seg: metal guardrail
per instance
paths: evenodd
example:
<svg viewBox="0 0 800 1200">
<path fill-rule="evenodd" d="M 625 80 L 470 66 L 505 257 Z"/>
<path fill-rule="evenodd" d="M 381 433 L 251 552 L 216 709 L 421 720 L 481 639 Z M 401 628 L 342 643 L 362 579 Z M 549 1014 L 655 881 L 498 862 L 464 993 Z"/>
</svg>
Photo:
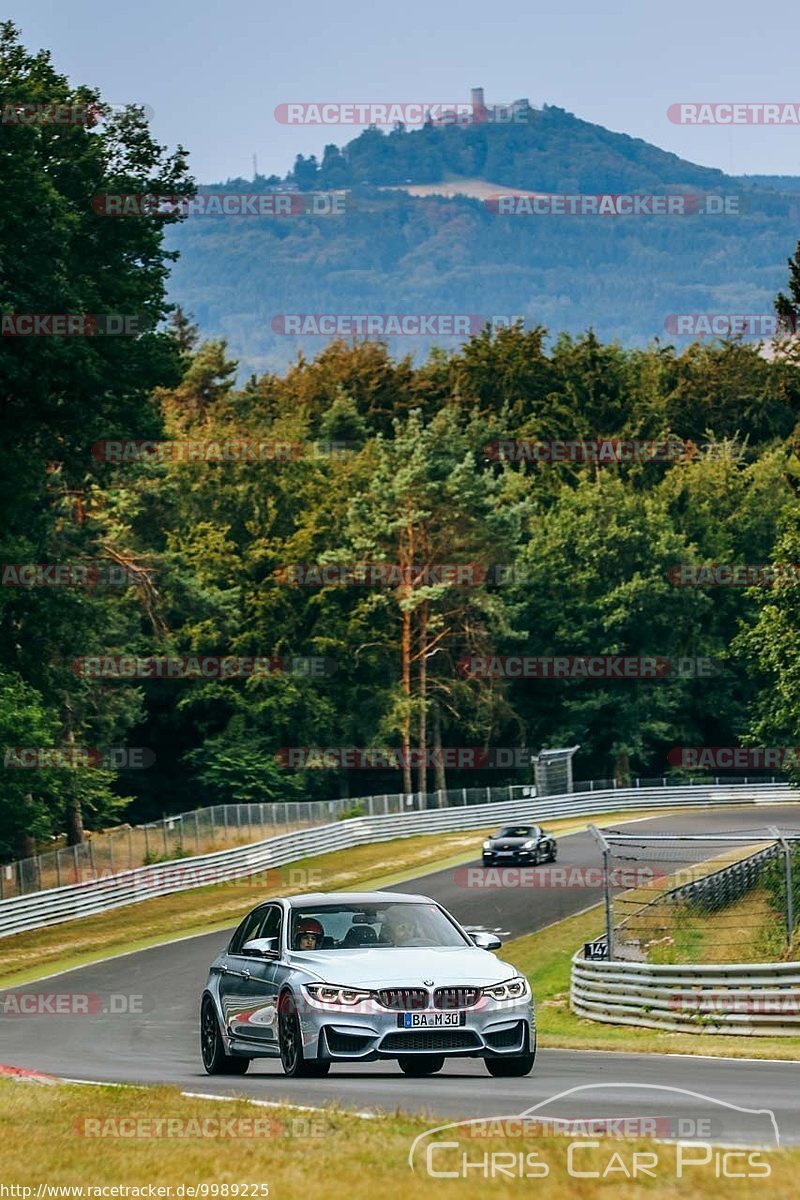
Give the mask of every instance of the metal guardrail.
<svg viewBox="0 0 800 1200">
<path fill-rule="evenodd" d="M 97 879 L 4 900 L 0 905 L 0 937 L 88 916 L 155 897 L 245 877 L 330 851 L 420 834 L 483 828 L 511 820 L 526 819 L 540 821 L 561 817 L 598 815 L 604 812 L 753 803 L 799 802 L 800 794 L 785 784 L 739 785 L 609 789 L 545 797 L 493 801 L 488 788 L 486 802 L 384 816 L 357 817 L 269 838 L 260 842 L 208 854 L 114 872 Z M 494 789 L 507 797 L 508 788 Z"/>
<path fill-rule="evenodd" d="M 573 956 L 570 993 L 571 1009 L 576 1015 L 604 1023 L 645 1027 L 672 1032 L 765 1036 L 800 1036 L 800 963 L 664 965 L 620 961 L 584 960 L 582 952 Z"/>
<path fill-rule="evenodd" d="M 180 857 L 197 856 L 232 847 L 227 843 L 246 844 L 296 830 L 325 824 L 358 810 L 369 816 L 487 803 L 504 798 L 510 800 L 537 795 L 536 787 L 530 784 L 510 784 L 501 786 L 461 787 L 428 792 L 392 793 L 315 801 L 241 802 L 217 805 L 164 816 L 161 820 L 133 826 L 127 824 L 101 831 L 89 831 L 82 844 L 56 847 L 27 858 L 0 864 L 0 901 L 94 878 L 102 874 Z M 570 790 L 575 793 L 602 791 L 620 786 L 613 779 L 575 781 Z M 665 777 L 632 780 L 631 787 L 642 788 L 675 786 Z M 776 783 L 776 778 L 754 780 L 746 777 L 728 777 L 728 785 Z M 702 786 L 721 781 L 709 778 L 689 780 L 686 786 Z M 539 789 L 538 795 L 563 794 Z"/>
</svg>

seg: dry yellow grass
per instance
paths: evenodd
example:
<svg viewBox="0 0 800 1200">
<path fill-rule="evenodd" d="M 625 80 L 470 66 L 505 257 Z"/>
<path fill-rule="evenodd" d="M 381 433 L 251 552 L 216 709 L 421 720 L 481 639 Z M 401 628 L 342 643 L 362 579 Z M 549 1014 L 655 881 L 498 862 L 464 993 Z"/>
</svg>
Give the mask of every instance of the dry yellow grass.
<svg viewBox="0 0 800 1200">
<path fill-rule="evenodd" d="M 708 1165 L 685 1169 L 683 1178 L 676 1178 L 676 1146 L 610 1138 L 600 1139 L 597 1149 L 578 1149 L 573 1163 L 578 1171 L 599 1173 L 596 1179 L 570 1177 L 567 1170 L 567 1139 L 533 1136 L 480 1138 L 465 1136 L 464 1130 L 447 1132 L 446 1139 L 458 1141 L 458 1149 L 437 1151 L 430 1161 L 434 1171 L 456 1171 L 458 1178 L 434 1178 L 427 1172 L 425 1153 L 415 1155 L 415 1171 L 408 1164 L 413 1139 L 441 1122 L 396 1113 L 365 1120 L 340 1111 L 311 1112 L 255 1106 L 244 1100 L 224 1102 L 185 1097 L 172 1088 L 132 1089 L 29 1085 L 0 1080 L 0 1182 L 7 1187 L 29 1187 L 35 1200 L 38 1184 L 87 1187 L 170 1187 L 174 1198 L 180 1185 L 208 1185 L 208 1196 L 233 1197 L 235 1185 L 251 1185 L 247 1195 L 278 1200 L 299 1200 L 310 1195 L 342 1195 L 351 1200 L 367 1200 L 387 1193 L 401 1200 L 429 1200 L 432 1194 L 445 1200 L 476 1200 L 485 1196 L 546 1196 L 548 1200 L 633 1198 L 754 1197 L 768 1193 L 771 1200 L 795 1197 L 800 1150 L 762 1150 L 755 1162 L 767 1164 L 768 1178 L 723 1179 L 713 1155 Z M 653 1171 L 653 1178 L 628 1179 L 635 1151 L 656 1157 L 638 1162 Z M 464 1171 L 463 1157 L 486 1166 Z M 740 1171 L 748 1165 L 738 1158 L 729 1169 Z M 240 1135 L 219 1137 L 221 1120 L 228 1132 Z M 547 1166 L 547 1177 L 536 1176 Z M 503 1177 L 500 1166 L 513 1175 Z"/>
</svg>

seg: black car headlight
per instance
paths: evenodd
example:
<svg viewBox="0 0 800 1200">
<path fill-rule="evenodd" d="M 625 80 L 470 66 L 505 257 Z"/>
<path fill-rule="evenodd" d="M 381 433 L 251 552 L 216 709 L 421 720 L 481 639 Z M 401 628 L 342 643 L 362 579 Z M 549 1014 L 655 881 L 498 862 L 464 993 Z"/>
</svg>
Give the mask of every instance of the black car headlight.
<svg viewBox="0 0 800 1200">
<path fill-rule="evenodd" d="M 355 989 L 337 985 L 319 984 L 307 984 L 304 988 L 312 998 L 321 1004 L 344 1005 L 353 1005 L 370 998 L 371 993 L 367 990 Z"/>
<path fill-rule="evenodd" d="M 482 989 L 483 994 L 497 1001 L 502 1001 L 523 999 L 531 993 L 527 980 L 521 976 L 517 976 L 508 981 L 488 986 Z"/>
</svg>

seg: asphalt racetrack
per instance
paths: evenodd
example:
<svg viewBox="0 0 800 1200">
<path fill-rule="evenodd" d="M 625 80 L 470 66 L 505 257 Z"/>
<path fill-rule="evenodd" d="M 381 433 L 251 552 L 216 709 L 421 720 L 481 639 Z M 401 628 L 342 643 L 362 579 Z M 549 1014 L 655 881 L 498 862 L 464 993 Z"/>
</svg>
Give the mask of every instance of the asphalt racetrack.
<svg viewBox="0 0 800 1200">
<path fill-rule="evenodd" d="M 404 1076 L 394 1062 L 334 1066 L 324 1079 L 285 1079 L 278 1060 L 255 1061 L 244 1078 L 207 1077 L 199 1057 L 198 1007 L 209 964 L 229 935 L 217 932 L 115 958 L 0 994 L 0 998 L 18 994 L 86 993 L 109 999 L 108 1008 L 128 1006 L 127 997 L 141 997 L 140 1011 L 96 1012 L 90 1016 L 53 1014 L 27 1015 L 0 1014 L 0 1063 L 45 1072 L 70 1079 L 102 1082 L 167 1083 L 193 1093 L 246 1095 L 264 1100 L 318 1106 L 334 1101 L 356 1112 L 403 1109 L 445 1119 L 520 1114 L 573 1088 L 591 1088 L 542 1106 L 537 1116 L 650 1115 L 669 1121 L 671 1133 L 691 1135 L 692 1121 L 710 1118 L 712 1137 L 730 1143 L 776 1144 L 770 1117 L 754 1110 L 773 1112 L 782 1143 L 800 1143 L 800 1063 L 564 1050 L 540 1050 L 532 1075 L 519 1079 L 490 1078 L 478 1059 L 449 1060 L 440 1074 L 419 1080 Z M 396 886 L 394 890 L 427 894 L 441 902 L 464 924 L 490 929 L 507 938 L 533 931 L 600 901 L 600 888 L 466 888 L 464 867 L 439 871 Z M 758 805 L 702 810 L 626 823 L 625 831 L 715 833 L 760 829 L 773 824 L 800 832 L 800 808 L 795 805 Z M 601 859 L 590 833 L 559 838 L 558 866 L 598 866 Z M 708 844 L 697 847 L 697 859 L 709 858 Z"/>
</svg>

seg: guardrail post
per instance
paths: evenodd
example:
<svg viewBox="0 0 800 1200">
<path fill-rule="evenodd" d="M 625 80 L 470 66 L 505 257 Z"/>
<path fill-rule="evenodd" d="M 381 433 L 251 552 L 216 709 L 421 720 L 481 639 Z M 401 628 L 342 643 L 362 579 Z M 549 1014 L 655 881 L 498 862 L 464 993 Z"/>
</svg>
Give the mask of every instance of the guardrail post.
<svg viewBox="0 0 800 1200">
<path fill-rule="evenodd" d="M 609 961 L 613 959 L 614 955 L 613 937 L 614 933 L 613 922 L 613 913 L 610 886 L 610 874 L 609 869 L 610 847 L 604 836 L 595 825 L 589 824 L 588 829 L 600 846 L 603 854 L 604 891 L 605 899 L 606 934 L 607 946 L 607 956 Z"/>
<path fill-rule="evenodd" d="M 783 851 L 784 859 L 786 895 L 786 917 L 787 939 L 787 948 L 790 954 L 793 946 L 794 922 L 793 889 L 791 850 L 789 845 L 777 827 L 768 827 L 768 831 L 773 835 L 780 844 Z"/>
</svg>

